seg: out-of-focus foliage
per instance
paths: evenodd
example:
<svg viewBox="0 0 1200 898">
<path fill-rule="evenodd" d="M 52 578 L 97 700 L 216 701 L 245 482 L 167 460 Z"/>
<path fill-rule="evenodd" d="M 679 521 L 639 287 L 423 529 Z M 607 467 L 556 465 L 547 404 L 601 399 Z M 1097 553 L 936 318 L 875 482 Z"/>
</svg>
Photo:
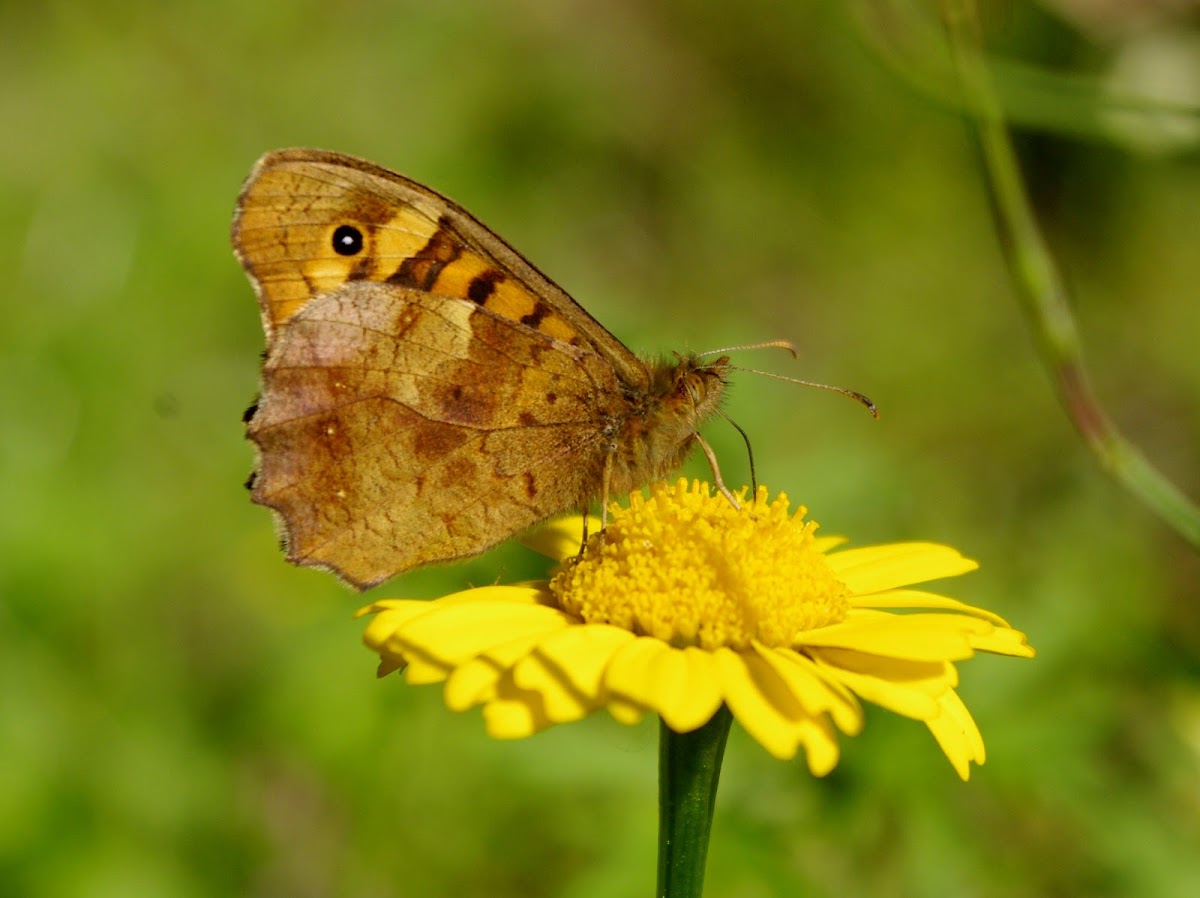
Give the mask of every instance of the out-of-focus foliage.
<svg viewBox="0 0 1200 898">
<path fill-rule="evenodd" d="M 278 554 L 268 512 L 250 505 L 241 486 L 252 460 L 237 418 L 254 395 L 262 340 L 253 295 L 228 248 L 229 213 L 241 179 L 263 150 L 303 144 L 362 154 L 451 194 L 532 257 L 632 348 L 656 353 L 785 338 L 799 344 L 799 362 L 768 352 L 738 354 L 738 363 L 863 389 L 881 405 L 880 422 L 837 397 L 741 374 L 726 408 L 753 437 L 760 478 L 857 543 L 927 537 L 960 547 L 983 563 L 953 594 L 998 610 L 1027 632 L 1041 654 L 1029 664 L 986 658 L 965 664 L 962 690 L 984 730 L 990 760 L 963 786 L 920 726 L 876 712 L 827 780 L 773 760 L 735 730 L 720 793 L 708 878 L 710 895 L 1188 896 L 1200 893 L 1200 569 L 1196 556 L 1102 475 L 1055 404 L 1011 295 L 966 132 L 941 92 L 923 92 L 842 4 L 570 2 L 49 3 L 0 6 L 0 268 L 8 273 L 0 346 L 0 894 L 25 896 L 644 896 L 654 880 L 655 726 L 624 730 L 597 718 L 514 745 L 487 740 L 476 717 L 446 713 L 436 690 L 376 680 L 351 613 L 361 601 L 324 574 L 289 568 Z M 1200 253 L 1197 248 L 1200 172 L 1186 129 L 1145 155 L 1147 122 L 1089 129 L 1076 123 L 1020 136 L 1034 198 L 1068 274 L 1097 387 L 1116 420 L 1185 491 L 1200 495 Z M 1100 89 L 1168 57 L 1130 58 L 1131 32 L 1023 4 L 1000 4 L 985 17 L 990 42 L 1010 60 Z M 541 561 L 511 547 L 469 564 L 419 572 L 376 594 L 433 596 L 466 584 L 539 575 Z M 1172 48 L 1163 97 L 1196 83 L 1197 33 L 1163 19 L 1154 33 Z M 1000 84 L 1028 124 L 1090 114 L 1056 92 L 1040 110 L 1036 80 Z M 709 429 L 731 484 L 747 479 L 740 439 L 721 424 Z"/>
</svg>

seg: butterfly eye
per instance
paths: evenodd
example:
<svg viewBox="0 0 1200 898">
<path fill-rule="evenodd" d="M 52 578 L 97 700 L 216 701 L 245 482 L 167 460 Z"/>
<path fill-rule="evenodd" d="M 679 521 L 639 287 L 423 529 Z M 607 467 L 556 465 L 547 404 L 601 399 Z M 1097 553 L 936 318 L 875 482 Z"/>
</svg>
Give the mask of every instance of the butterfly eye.
<svg viewBox="0 0 1200 898">
<path fill-rule="evenodd" d="M 362 232 L 356 227 L 349 225 L 340 225 L 334 232 L 332 236 L 332 246 L 335 252 L 344 256 L 351 256 L 356 255 L 362 251 L 364 242 Z"/>
</svg>

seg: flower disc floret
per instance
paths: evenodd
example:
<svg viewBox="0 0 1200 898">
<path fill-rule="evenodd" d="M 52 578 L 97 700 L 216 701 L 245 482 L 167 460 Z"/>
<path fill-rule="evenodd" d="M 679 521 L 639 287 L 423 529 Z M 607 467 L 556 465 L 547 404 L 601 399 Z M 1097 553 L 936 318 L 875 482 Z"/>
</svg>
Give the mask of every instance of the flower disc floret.
<svg viewBox="0 0 1200 898">
<path fill-rule="evenodd" d="M 724 497 L 710 495 L 707 487 L 680 481 L 671 489 L 660 489 L 647 498 L 635 493 L 627 510 L 613 505 L 605 532 L 591 541 L 580 561 L 568 560 L 550 584 L 562 608 L 589 623 L 612 625 L 680 647 L 746 649 L 755 641 L 768 646 L 789 646 L 798 632 L 837 623 L 847 616 L 849 590 L 833 573 L 815 539 L 816 523 L 802 521 L 807 511 L 803 506 L 790 516 L 788 497 L 781 493 L 768 503 L 765 487 L 760 489 L 754 505 L 738 510 Z"/>
</svg>

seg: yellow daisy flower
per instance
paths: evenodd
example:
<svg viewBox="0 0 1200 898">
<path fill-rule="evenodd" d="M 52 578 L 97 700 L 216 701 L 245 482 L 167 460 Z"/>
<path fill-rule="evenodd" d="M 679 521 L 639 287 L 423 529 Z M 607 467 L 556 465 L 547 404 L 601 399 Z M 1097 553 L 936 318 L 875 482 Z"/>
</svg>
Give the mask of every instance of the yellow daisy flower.
<svg viewBox="0 0 1200 898">
<path fill-rule="evenodd" d="M 551 581 L 470 589 L 432 601 L 388 599 L 362 609 L 373 614 L 364 642 L 381 657 L 380 675 L 403 669 L 410 684 L 445 682 L 445 702 L 456 711 L 482 704 L 488 733 L 499 738 L 520 738 L 605 708 L 620 722 L 636 722 L 645 711 L 658 715 L 674 732 L 687 733 L 707 723 L 722 706 L 774 757 L 788 759 L 804 746 L 809 768 L 818 777 L 832 771 L 838 760 L 837 731 L 853 736 L 863 727 L 862 699 L 925 723 L 961 778 L 985 758 L 982 736 L 958 694 L 955 663 L 981 651 L 1032 658 L 1025 636 L 992 612 L 910 586 L 975 570 L 978 564 L 946 546 L 918 541 L 835 551 L 845 540 L 819 537 L 803 506 L 791 515 L 786 494 L 769 501 L 765 487 L 741 512 L 702 483 L 656 485 L 648 498 L 635 493 L 627 510 L 613 506 L 605 533 L 591 538 L 581 559 L 576 560 L 580 518 L 558 522 L 532 537 L 535 547 L 562 561 Z"/>
</svg>

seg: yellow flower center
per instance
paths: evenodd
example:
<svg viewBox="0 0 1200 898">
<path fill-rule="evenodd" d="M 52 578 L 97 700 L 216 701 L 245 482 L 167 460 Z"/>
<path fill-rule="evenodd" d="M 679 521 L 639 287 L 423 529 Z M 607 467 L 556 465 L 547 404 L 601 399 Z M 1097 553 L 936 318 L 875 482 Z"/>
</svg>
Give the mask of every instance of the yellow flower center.
<svg viewBox="0 0 1200 898">
<path fill-rule="evenodd" d="M 790 517 L 785 493 L 768 503 L 766 487 L 760 487 L 754 504 L 737 511 L 722 495 L 713 496 L 707 484 L 680 479 L 673 488 L 664 484 L 653 486 L 649 500 L 635 493 L 627 510 L 613 507 L 604 536 L 591 539 L 580 562 L 566 561 L 550 584 L 563 609 L 593 624 L 609 624 L 680 646 L 747 648 L 753 639 L 770 646 L 790 646 L 798 632 L 842 621 L 848 611 L 848 590 L 833 574 L 813 537 L 818 525 L 802 520 L 807 510 L 802 506 Z"/>
</svg>

